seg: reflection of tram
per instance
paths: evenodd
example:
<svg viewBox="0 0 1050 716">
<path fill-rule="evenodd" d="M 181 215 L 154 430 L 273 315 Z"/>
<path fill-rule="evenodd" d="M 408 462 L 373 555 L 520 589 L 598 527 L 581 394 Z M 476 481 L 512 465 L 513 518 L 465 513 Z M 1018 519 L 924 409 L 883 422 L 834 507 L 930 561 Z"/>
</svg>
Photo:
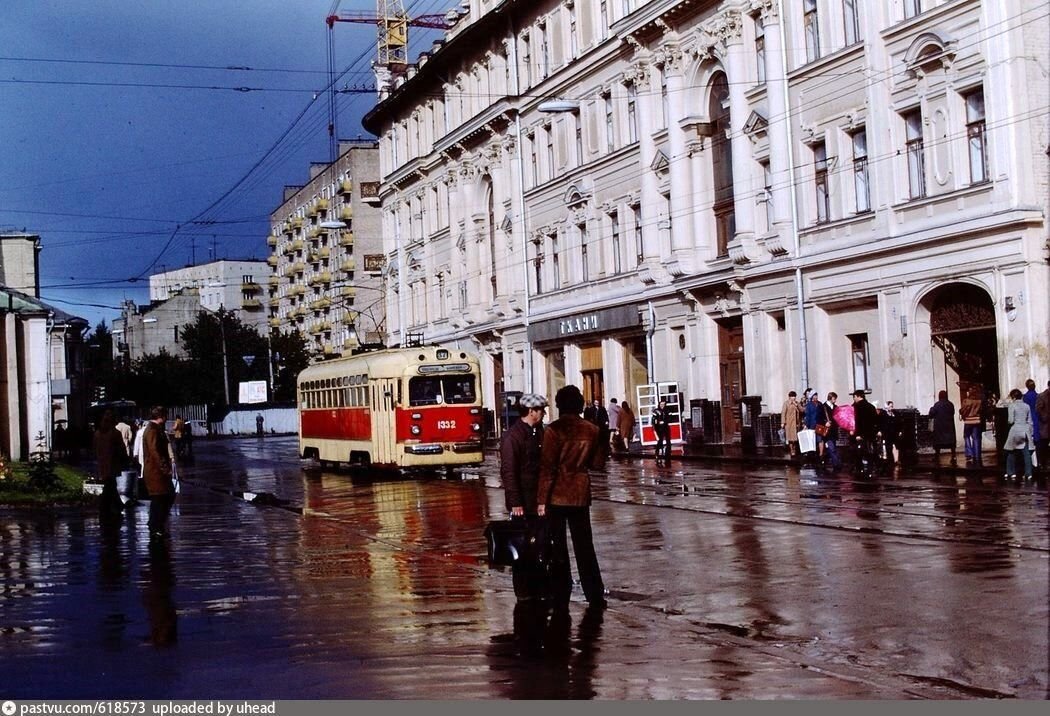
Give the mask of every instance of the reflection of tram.
<svg viewBox="0 0 1050 716">
<path fill-rule="evenodd" d="M 482 463 L 482 416 L 479 365 L 476 356 L 457 350 L 429 346 L 374 351 L 312 365 L 299 374 L 297 384 L 300 456 L 321 461 L 400 468 L 474 465 Z"/>
</svg>

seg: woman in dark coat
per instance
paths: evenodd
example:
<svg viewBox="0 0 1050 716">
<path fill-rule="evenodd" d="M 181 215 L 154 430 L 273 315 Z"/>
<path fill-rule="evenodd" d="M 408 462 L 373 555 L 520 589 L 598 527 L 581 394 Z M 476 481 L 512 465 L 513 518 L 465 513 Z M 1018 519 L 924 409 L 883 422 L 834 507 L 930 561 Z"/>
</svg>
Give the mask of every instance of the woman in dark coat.
<svg viewBox="0 0 1050 716">
<path fill-rule="evenodd" d="M 951 451 L 951 465 L 956 465 L 956 410 L 954 404 L 950 402 L 946 391 L 941 390 L 938 395 L 938 400 L 930 409 L 928 414 L 932 421 L 932 444 L 935 454 L 935 462 L 939 461 L 939 454 L 943 448 Z"/>
<path fill-rule="evenodd" d="M 123 510 L 123 504 L 117 491 L 116 478 L 125 467 L 127 455 L 122 436 L 115 426 L 115 418 L 112 411 L 107 410 L 103 415 L 93 437 L 93 444 L 96 460 L 97 477 L 104 484 L 100 502 L 100 519 L 106 521 L 119 517 Z"/>
</svg>

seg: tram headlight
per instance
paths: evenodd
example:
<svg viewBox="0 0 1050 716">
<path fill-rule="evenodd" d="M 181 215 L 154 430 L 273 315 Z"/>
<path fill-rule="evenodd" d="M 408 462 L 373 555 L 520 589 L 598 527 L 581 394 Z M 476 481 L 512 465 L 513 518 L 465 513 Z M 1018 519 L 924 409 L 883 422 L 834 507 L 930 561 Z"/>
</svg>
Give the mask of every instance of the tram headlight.
<svg viewBox="0 0 1050 716">
<path fill-rule="evenodd" d="M 471 427 L 474 432 L 480 432 L 481 428 L 480 424 L 476 422 L 472 423 Z"/>
<path fill-rule="evenodd" d="M 412 425 L 410 428 L 411 433 L 414 435 L 420 435 L 422 431 L 421 432 L 421 427 L 418 425 Z"/>
</svg>

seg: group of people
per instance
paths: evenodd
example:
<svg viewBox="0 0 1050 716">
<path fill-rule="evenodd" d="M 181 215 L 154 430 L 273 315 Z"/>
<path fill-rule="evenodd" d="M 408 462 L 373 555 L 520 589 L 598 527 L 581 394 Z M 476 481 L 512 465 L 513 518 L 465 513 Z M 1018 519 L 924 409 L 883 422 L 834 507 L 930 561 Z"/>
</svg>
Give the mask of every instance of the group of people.
<svg viewBox="0 0 1050 716">
<path fill-rule="evenodd" d="M 1003 452 L 1006 479 L 1018 479 L 1018 466 L 1023 467 L 1025 479 L 1032 479 L 1036 465 L 1047 465 L 1050 439 L 1050 382 L 1042 393 L 1037 392 L 1034 380 L 1028 379 L 1025 393 L 1015 387 L 1002 401 L 995 392 L 984 397 L 979 386 L 964 386 L 962 404 L 957 411 L 945 390 L 939 391 L 938 399 L 929 410 L 931 444 L 937 461 L 942 451 L 950 453 L 950 464 L 956 465 L 957 419 L 963 423 L 964 452 L 967 461 L 981 463 L 982 437 L 988 423 L 994 423 L 997 447 Z M 889 466 L 900 460 L 900 450 L 910 443 L 904 434 L 892 401 L 879 408 L 867 400 L 866 391 L 853 391 L 851 406 L 839 406 L 836 392 L 829 392 L 823 401 L 813 389 L 807 389 L 801 401 L 795 391 L 790 392 L 781 409 L 782 429 L 792 457 L 800 454 L 799 435 L 800 430 L 814 430 L 813 452 L 819 464 L 835 469 L 842 467 L 838 446 L 841 431 L 848 430 L 857 460 L 881 459 Z"/>
<path fill-rule="evenodd" d="M 529 519 L 546 518 L 551 542 L 549 566 L 518 563 L 513 568 L 514 589 L 519 599 L 550 601 L 556 606 L 567 605 L 573 588 L 569 561 L 566 529 L 571 534 L 577 569 L 585 598 L 592 607 L 606 607 L 604 584 L 593 543 L 590 519 L 591 487 L 589 471 L 602 468 L 609 439 L 601 436 L 599 425 L 582 417 L 585 400 L 578 387 L 568 384 L 556 393 L 554 403 L 560 416 L 544 428 L 543 420 L 548 406 L 547 398 L 537 394 L 525 394 L 519 400 L 519 419 L 503 436 L 500 450 L 502 483 L 505 490 L 506 507 L 512 516 Z"/>
<path fill-rule="evenodd" d="M 100 507 L 100 517 L 106 525 L 114 525 L 123 513 L 124 503 L 117 489 L 117 477 L 132 464 L 137 463 L 150 501 L 148 527 L 151 540 L 165 537 L 168 519 L 176 494 L 174 477 L 176 462 L 175 451 L 165 429 L 167 412 L 162 406 L 151 408 L 150 419 L 139 426 L 133 426 L 129 419 L 123 417 L 118 423 L 112 411 L 108 410 L 102 415 L 93 437 L 97 475 L 103 485 Z"/>
<path fill-rule="evenodd" d="M 812 452 L 819 464 L 834 470 L 841 468 L 843 463 L 837 447 L 841 431 L 847 431 L 850 436 L 855 458 L 858 464 L 877 459 L 885 460 L 887 464 L 892 464 L 899 459 L 902 437 L 897 414 L 892 401 L 888 401 L 881 410 L 868 400 L 865 391 L 857 390 L 852 393 L 852 405 L 838 406 L 838 394 L 832 390 L 823 401 L 815 390 L 807 389 L 801 401 L 795 391 L 790 391 L 782 407 L 781 416 L 785 438 L 792 456 Z M 799 433 L 802 429 L 812 431 L 812 450 L 800 450 Z"/>
<path fill-rule="evenodd" d="M 619 453 L 624 453 L 628 451 L 628 445 L 633 439 L 636 422 L 636 418 L 632 408 L 626 400 L 621 403 L 615 398 L 611 398 L 607 408 L 602 406 L 600 400 L 595 399 L 584 409 L 583 419 L 599 427 L 599 438 L 604 448 Z"/>
</svg>

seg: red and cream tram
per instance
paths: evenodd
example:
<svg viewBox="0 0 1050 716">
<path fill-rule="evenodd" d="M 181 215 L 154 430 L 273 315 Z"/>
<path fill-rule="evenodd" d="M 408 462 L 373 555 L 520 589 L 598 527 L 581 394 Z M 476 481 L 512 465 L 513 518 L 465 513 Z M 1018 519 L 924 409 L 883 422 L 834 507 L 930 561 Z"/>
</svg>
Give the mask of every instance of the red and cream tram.
<svg viewBox="0 0 1050 716">
<path fill-rule="evenodd" d="M 474 465 L 482 463 L 482 416 L 479 364 L 476 356 L 460 350 L 430 346 L 374 351 L 318 363 L 303 370 L 297 380 L 300 456 L 321 461 L 398 468 L 426 468 Z"/>
</svg>

